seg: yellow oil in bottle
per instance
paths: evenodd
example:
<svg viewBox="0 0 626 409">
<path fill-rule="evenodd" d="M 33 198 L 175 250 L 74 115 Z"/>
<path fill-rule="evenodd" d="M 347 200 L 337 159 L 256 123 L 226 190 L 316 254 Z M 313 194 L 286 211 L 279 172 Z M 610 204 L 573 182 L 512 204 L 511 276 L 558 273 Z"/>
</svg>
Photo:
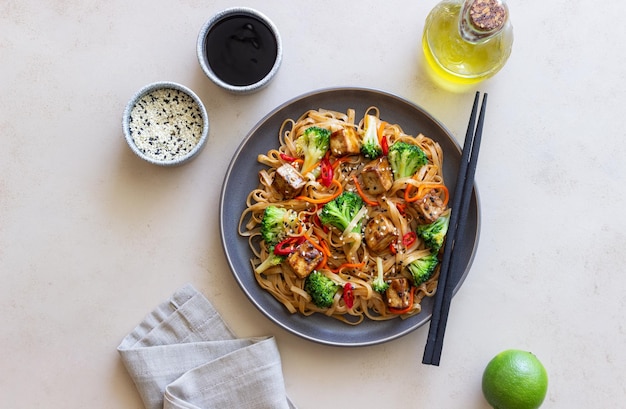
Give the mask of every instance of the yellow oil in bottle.
<svg viewBox="0 0 626 409">
<path fill-rule="evenodd" d="M 496 74 L 504 65 L 510 55 L 513 40 L 512 29 L 508 23 L 504 24 L 494 33 L 478 33 L 478 39 L 470 38 L 474 33 L 463 33 L 464 27 L 460 23 L 464 16 L 464 9 L 472 0 L 461 1 L 449 0 L 441 3 L 434 8 L 426 19 L 422 41 L 425 61 L 432 77 L 440 84 L 447 85 L 447 88 L 469 86 L 475 84 Z M 469 30 L 475 29 L 469 26 Z"/>
</svg>

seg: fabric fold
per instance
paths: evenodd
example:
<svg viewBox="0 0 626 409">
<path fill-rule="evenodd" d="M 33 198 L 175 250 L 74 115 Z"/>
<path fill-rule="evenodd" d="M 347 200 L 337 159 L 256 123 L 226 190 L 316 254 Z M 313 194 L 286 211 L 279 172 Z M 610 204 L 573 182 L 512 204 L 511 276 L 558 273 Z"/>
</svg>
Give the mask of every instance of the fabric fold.
<svg viewBox="0 0 626 409">
<path fill-rule="evenodd" d="M 236 338 L 209 301 L 191 285 L 186 285 L 152 311 L 131 333 L 126 336 L 118 347 L 121 358 L 138 390 L 146 409 L 164 409 L 253 408 L 295 408 L 286 395 L 279 352 L 274 337 L 247 338 L 241 339 Z"/>
</svg>

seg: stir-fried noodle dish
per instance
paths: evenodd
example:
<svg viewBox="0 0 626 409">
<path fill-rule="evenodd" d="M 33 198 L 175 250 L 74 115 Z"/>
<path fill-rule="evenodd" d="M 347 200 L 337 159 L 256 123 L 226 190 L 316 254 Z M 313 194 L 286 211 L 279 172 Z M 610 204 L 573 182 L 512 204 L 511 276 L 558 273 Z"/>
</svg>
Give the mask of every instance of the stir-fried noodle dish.
<svg viewBox="0 0 626 409">
<path fill-rule="evenodd" d="M 276 149 L 259 153 L 258 160 L 264 167 L 259 173 L 259 186 L 249 194 L 239 225 L 239 234 L 247 237 L 254 256 L 251 261 L 255 277 L 260 286 L 270 293 L 292 313 L 307 315 L 321 313 L 355 325 L 366 319 L 383 320 L 420 314 L 422 299 L 435 295 L 439 270 L 439 261 L 449 221 L 448 193 L 443 176 L 443 153 L 438 143 L 422 134 L 413 136 L 405 133 L 400 125 L 386 122 L 377 107 L 369 107 L 359 119 L 352 108 L 345 113 L 322 109 L 305 112 L 299 119 L 286 119 L 278 132 Z"/>
</svg>

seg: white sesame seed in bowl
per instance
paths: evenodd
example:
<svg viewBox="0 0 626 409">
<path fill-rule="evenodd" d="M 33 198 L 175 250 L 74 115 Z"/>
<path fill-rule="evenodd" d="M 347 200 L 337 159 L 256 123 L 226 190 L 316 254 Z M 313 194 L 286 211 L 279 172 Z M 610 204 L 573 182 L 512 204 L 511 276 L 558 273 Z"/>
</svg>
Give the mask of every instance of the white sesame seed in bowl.
<svg viewBox="0 0 626 409">
<path fill-rule="evenodd" d="M 128 103 L 124 112 L 122 124 L 125 137 L 128 144 L 136 155 L 150 163 L 163 166 L 175 166 L 185 163 L 195 157 L 205 145 L 209 130 L 209 122 L 206 110 L 202 102 L 196 94 L 185 86 L 172 82 L 157 82 L 148 85 L 139 90 Z"/>
</svg>

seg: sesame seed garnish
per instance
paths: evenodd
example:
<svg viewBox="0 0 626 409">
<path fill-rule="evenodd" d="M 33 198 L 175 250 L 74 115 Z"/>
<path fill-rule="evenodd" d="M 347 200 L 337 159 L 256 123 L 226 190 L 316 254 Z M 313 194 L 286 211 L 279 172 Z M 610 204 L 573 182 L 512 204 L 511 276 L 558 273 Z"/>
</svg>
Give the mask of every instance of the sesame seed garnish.
<svg viewBox="0 0 626 409">
<path fill-rule="evenodd" d="M 139 99 L 130 112 L 129 131 L 134 143 L 141 152 L 150 158 L 161 161 L 171 161 L 176 160 L 186 155 L 197 145 L 201 138 L 203 129 L 203 122 L 200 108 L 193 98 L 184 92 L 174 88 L 166 88 L 152 91 Z"/>
</svg>

